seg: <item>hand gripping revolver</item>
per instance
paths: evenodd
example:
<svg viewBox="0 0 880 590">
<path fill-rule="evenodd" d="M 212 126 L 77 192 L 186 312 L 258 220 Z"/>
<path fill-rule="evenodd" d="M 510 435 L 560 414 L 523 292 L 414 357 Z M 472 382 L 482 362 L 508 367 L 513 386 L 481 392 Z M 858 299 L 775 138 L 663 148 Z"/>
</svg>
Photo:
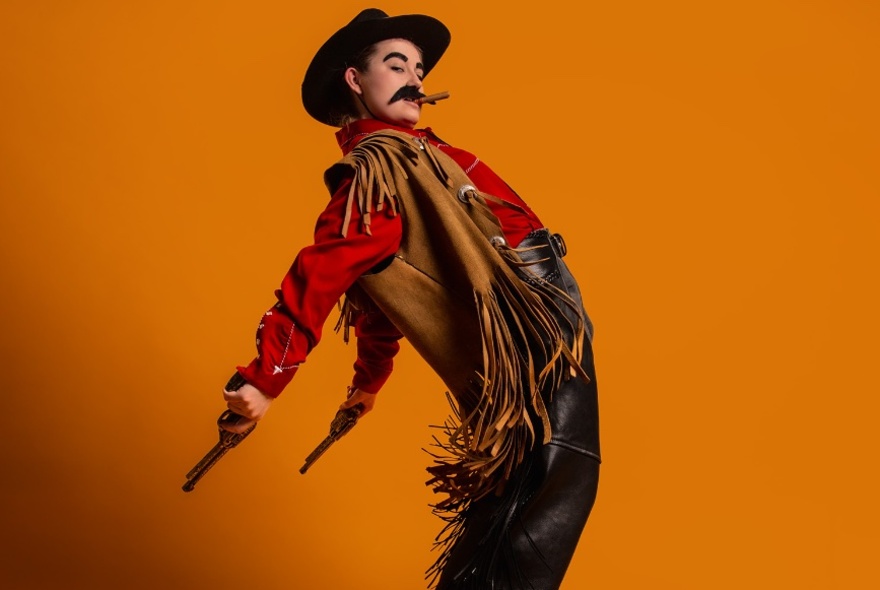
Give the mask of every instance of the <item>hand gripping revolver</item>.
<svg viewBox="0 0 880 590">
<path fill-rule="evenodd" d="M 187 480 L 182 489 L 186 492 L 192 491 L 197 483 L 213 465 L 217 463 L 228 451 L 236 446 L 254 430 L 256 423 L 242 433 L 232 433 L 222 428 L 221 424 L 235 424 L 243 417 L 227 409 L 217 420 L 219 432 L 219 441 L 186 475 Z M 312 464 L 326 452 L 329 447 L 353 428 L 363 410 L 363 406 L 357 403 L 354 407 L 338 411 L 330 426 L 330 433 L 315 449 L 306 459 L 300 473 L 305 474 Z M 225 387 L 226 391 L 236 391 L 246 383 L 245 379 L 236 371 Z"/>
<path fill-rule="evenodd" d="M 183 491 L 188 492 L 192 491 L 197 483 L 228 451 L 236 446 L 250 434 L 256 428 L 256 423 L 242 433 L 233 433 L 223 429 L 222 424 L 235 424 L 244 417 L 229 410 L 225 410 L 217 420 L 219 432 L 219 441 L 186 475 L 187 482 L 182 487 Z M 236 391 L 246 383 L 245 379 L 236 371 L 225 387 L 226 391 Z"/>
</svg>

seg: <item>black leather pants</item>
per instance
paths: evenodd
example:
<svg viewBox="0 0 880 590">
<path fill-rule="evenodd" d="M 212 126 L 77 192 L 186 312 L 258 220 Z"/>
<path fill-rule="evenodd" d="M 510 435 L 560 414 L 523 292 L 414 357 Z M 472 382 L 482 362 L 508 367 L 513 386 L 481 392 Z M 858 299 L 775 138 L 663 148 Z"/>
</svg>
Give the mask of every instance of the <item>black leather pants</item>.
<svg viewBox="0 0 880 590">
<path fill-rule="evenodd" d="M 489 497 L 473 504 L 467 510 L 464 532 L 455 545 L 437 586 L 438 590 L 556 590 L 560 586 L 596 497 L 600 460 L 597 389 L 591 344 L 592 327 L 584 311 L 578 286 L 562 259 L 565 252 L 564 242 L 543 229 L 528 235 L 518 248 L 536 247 L 520 255 L 525 260 L 543 260 L 529 267 L 522 275 L 525 280 L 544 280 L 565 291 L 577 303 L 577 309 L 561 306 L 566 319 L 571 320 L 582 312 L 590 337 L 585 339 L 582 366 L 591 379 L 588 384 L 579 378 L 571 378 L 556 391 L 544 393 L 552 429 L 551 442 L 533 450 L 510 481 L 524 488 L 521 499 L 511 506 L 502 498 Z M 569 325 L 562 317 L 559 325 Z M 571 330 L 565 328 L 570 343 Z"/>
</svg>

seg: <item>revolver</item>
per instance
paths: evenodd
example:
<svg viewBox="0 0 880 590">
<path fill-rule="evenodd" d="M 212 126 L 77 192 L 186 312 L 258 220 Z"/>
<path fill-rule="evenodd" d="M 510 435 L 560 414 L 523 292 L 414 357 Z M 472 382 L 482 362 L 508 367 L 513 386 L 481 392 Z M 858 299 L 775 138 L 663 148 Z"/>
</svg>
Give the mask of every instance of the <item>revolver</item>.
<svg viewBox="0 0 880 590">
<path fill-rule="evenodd" d="M 326 452 L 330 446 L 351 430 L 355 425 L 363 410 L 363 404 L 358 404 L 350 408 L 338 411 L 331 423 L 329 435 L 309 454 L 299 472 L 304 475 L 312 464 Z"/>
<path fill-rule="evenodd" d="M 222 424 L 234 424 L 244 417 L 229 410 L 225 410 L 217 420 L 219 432 L 219 441 L 186 475 L 187 482 L 181 487 L 185 493 L 193 490 L 197 482 L 230 450 L 236 446 L 250 434 L 256 428 L 256 423 L 242 433 L 233 433 L 223 429 Z M 237 371 L 230 379 L 225 387 L 226 391 L 236 391 L 247 382 Z"/>
</svg>

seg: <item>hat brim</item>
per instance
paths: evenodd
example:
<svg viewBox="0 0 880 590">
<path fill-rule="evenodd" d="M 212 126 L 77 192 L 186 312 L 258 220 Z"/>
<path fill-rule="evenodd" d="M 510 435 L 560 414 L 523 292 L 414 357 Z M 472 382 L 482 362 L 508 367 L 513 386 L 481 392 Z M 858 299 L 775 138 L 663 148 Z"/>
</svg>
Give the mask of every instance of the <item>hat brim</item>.
<svg viewBox="0 0 880 590">
<path fill-rule="evenodd" d="M 347 61 L 366 47 L 383 40 L 399 38 L 409 40 L 421 49 L 425 77 L 432 70 L 448 47 L 451 37 L 449 29 L 438 20 L 430 16 L 413 14 L 379 18 L 350 23 L 338 31 L 325 42 L 313 58 L 306 72 L 302 85 L 302 98 L 304 107 L 310 116 L 323 123 L 333 125 L 332 117 L 334 109 L 343 97 L 339 97 L 338 80 L 348 65 Z"/>
</svg>

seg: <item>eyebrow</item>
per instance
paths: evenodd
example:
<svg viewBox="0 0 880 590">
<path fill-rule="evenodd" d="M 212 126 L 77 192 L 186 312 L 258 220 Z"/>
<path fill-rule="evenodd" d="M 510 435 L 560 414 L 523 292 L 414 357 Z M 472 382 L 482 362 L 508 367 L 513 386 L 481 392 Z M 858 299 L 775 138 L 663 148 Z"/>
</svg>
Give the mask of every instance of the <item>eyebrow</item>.
<svg viewBox="0 0 880 590">
<path fill-rule="evenodd" d="M 383 58 L 383 63 L 393 58 L 398 58 L 405 62 L 408 62 L 408 57 L 401 53 L 397 52 L 391 52 Z M 420 62 L 416 62 L 415 68 L 424 70 L 424 65 Z"/>
</svg>

